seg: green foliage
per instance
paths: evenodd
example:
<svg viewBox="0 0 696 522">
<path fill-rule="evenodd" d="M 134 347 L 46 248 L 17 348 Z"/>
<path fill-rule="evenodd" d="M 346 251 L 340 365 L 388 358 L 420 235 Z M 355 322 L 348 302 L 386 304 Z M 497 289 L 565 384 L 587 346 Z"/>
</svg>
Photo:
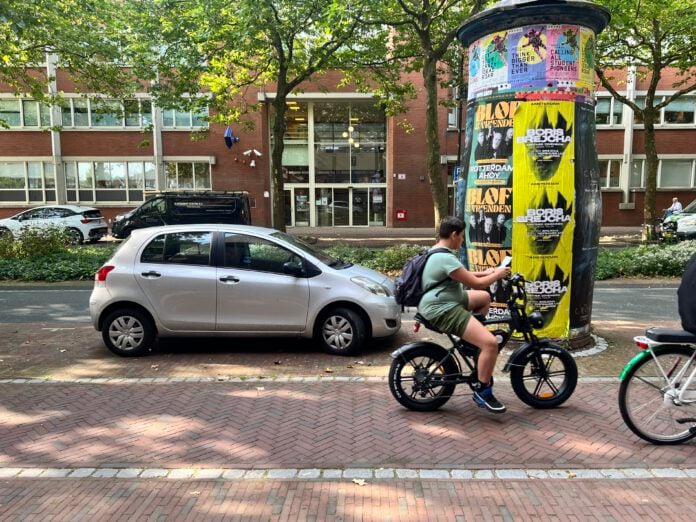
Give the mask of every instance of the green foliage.
<svg viewBox="0 0 696 522">
<path fill-rule="evenodd" d="M 66 253 L 71 242 L 70 234 L 64 228 L 50 228 L 28 228 L 17 238 L 13 238 L 9 235 L 0 236 L 0 259 L 27 259 L 47 256 L 56 253 Z"/>
<path fill-rule="evenodd" d="M 112 254 L 114 247 L 69 247 L 64 250 L 52 253 L 48 255 L 18 258 L 0 258 L 0 280 L 37 281 L 54 282 L 72 280 L 88 280 L 93 278 L 95 273 Z"/>
<path fill-rule="evenodd" d="M 14 93 L 27 93 L 36 100 L 56 101 L 49 93 L 47 84 L 50 79 L 44 73 L 46 67 L 38 64 L 45 64 L 48 53 L 58 55 L 59 66 L 74 79 L 79 78 L 78 87 L 83 92 L 99 92 L 121 97 L 132 92 L 136 84 L 129 71 L 123 68 L 119 62 L 123 41 L 125 17 L 121 16 L 123 0 L 3 0 L 0 4 L 0 83 L 6 84 Z"/>
<path fill-rule="evenodd" d="M 342 260 L 367 267 L 382 272 L 391 276 L 395 276 L 400 274 L 406 260 L 422 250 L 425 246 L 409 245 L 404 244 L 383 249 L 372 249 L 361 247 L 352 247 L 345 245 L 337 245 L 326 250 L 327 253 L 333 257 L 342 259 Z"/>
<path fill-rule="evenodd" d="M 681 277 L 687 262 L 696 252 L 696 241 L 686 241 L 677 244 L 669 245 L 649 245 L 617 250 L 600 250 L 598 257 L 596 276 L 597 280 L 625 277 Z"/>
</svg>

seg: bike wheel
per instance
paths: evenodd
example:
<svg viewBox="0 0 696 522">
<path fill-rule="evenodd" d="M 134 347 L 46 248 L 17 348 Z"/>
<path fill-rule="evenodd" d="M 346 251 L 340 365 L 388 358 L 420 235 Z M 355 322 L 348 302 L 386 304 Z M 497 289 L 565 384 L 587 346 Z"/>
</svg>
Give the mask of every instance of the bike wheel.
<svg viewBox="0 0 696 522">
<path fill-rule="evenodd" d="M 437 409 L 448 401 L 455 389 L 455 384 L 442 382 L 446 377 L 453 378 L 459 373 L 458 365 L 452 357 L 443 360 L 448 353 L 441 348 L 427 346 L 412 350 L 394 359 L 391 365 L 389 373 L 389 385 L 391 393 L 398 402 L 407 408 L 416 411 L 432 411 Z"/>
<path fill-rule="evenodd" d="M 573 393 L 577 383 L 578 372 L 576 363 L 568 351 L 559 346 L 549 343 L 526 352 L 514 362 L 511 371 L 511 382 L 514 392 L 522 402 L 537 409 L 548 409 L 557 407 L 566 401 Z"/>
<path fill-rule="evenodd" d="M 656 352 L 654 357 L 650 356 L 636 364 L 628 373 L 622 382 L 619 391 L 619 405 L 622 418 L 631 431 L 644 440 L 659 445 L 676 444 L 684 442 L 696 436 L 696 380 L 692 380 L 684 394 L 686 400 L 682 402 L 678 400 L 677 394 L 696 366 L 696 361 L 692 360 L 693 348 L 674 346 Z M 681 381 L 672 384 L 672 380 L 681 374 Z"/>
</svg>

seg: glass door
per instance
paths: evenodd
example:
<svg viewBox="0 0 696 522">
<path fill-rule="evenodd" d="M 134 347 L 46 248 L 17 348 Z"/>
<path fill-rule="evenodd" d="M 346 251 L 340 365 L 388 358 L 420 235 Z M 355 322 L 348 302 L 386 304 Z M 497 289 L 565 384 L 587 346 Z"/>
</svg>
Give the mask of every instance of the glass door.
<svg viewBox="0 0 696 522">
<path fill-rule="evenodd" d="M 292 187 L 284 190 L 285 210 L 285 221 L 286 226 L 304 227 L 308 227 L 310 224 L 309 188 L 304 188 Z"/>
</svg>

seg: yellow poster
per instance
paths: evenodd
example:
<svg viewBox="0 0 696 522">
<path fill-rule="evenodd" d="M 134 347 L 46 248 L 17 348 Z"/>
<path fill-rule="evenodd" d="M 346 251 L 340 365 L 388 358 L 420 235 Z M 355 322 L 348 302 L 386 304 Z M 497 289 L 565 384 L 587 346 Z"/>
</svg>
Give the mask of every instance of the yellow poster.
<svg viewBox="0 0 696 522">
<path fill-rule="evenodd" d="M 541 311 L 544 318 L 544 328 L 537 332 L 540 336 L 567 337 L 569 327 L 570 293 L 574 223 L 575 180 L 574 167 L 574 101 L 521 101 L 515 113 L 514 130 L 513 225 L 513 269 L 525 275 L 527 295 L 537 310 Z"/>
</svg>

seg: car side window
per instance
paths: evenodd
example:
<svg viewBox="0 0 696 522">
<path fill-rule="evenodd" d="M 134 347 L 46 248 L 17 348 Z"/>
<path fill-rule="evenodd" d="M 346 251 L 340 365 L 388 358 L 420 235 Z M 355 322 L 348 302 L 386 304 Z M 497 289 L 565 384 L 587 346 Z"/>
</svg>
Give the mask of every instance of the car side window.
<svg viewBox="0 0 696 522">
<path fill-rule="evenodd" d="M 20 220 L 26 220 L 41 219 L 45 218 L 45 209 L 40 208 L 38 209 L 31 210 L 21 215 Z"/>
<path fill-rule="evenodd" d="M 141 256 L 141 263 L 160 263 L 194 265 L 209 265 L 212 241 L 212 232 L 183 232 L 165 234 L 158 236 L 147 245 Z"/>
<path fill-rule="evenodd" d="M 263 239 L 241 234 L 226 233 L 223 266 L 227 268 L 237 268 L 284 274 L 284 263 L 291 262 L 301 263 L 302 259 L 296 254 L 272 242 Z"/>
<path fill-rule="evenodd" d="M 52 208 L 46 208 L 43 218 L 47 219 L 58 218 L 63 218 L 73 214 L 68 209 Z"/>
</svg>

